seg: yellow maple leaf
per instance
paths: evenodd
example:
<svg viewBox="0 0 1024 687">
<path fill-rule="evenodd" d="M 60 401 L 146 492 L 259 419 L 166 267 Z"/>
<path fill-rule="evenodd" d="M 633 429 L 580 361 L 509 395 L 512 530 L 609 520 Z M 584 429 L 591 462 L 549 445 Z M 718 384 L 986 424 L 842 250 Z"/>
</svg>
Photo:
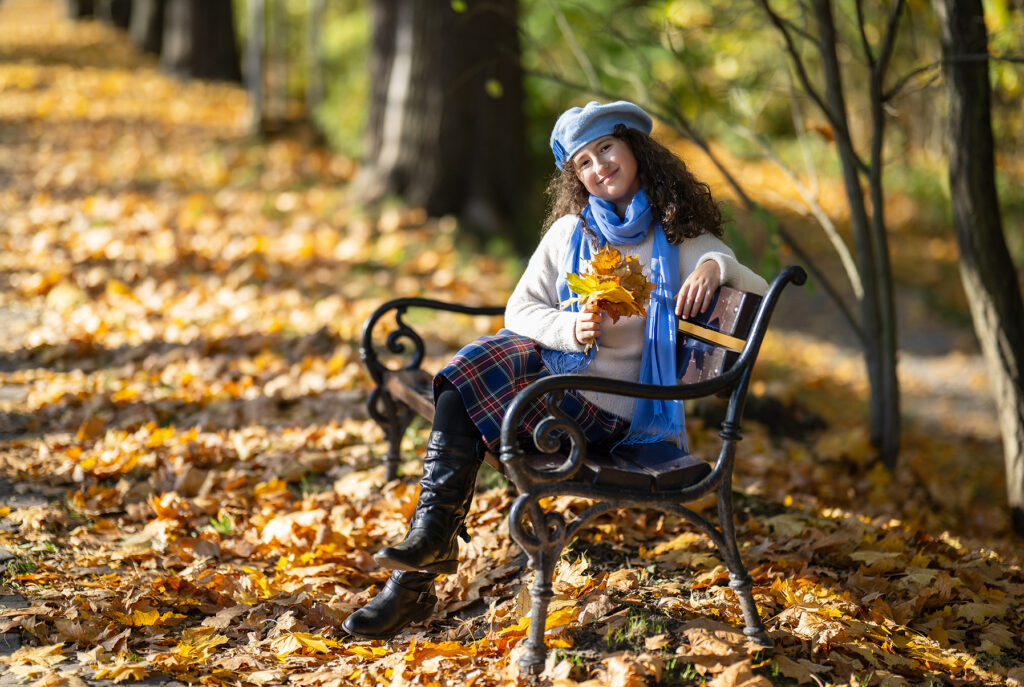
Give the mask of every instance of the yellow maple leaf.
<svg viewBox="0 0 1024 687">
<path fill-rule="evenodd" d="M 112 679 L 116 684 L 130 679 L 136 681 L 143 680 L 149 676 L 149 672 L 143 665 L 128 663 L 116 663 L 116 664 L 99 669 L 94 676 L 98 679 Z"/>
<path fill-rule="evenodd" d="M 581 309 L 592 308 L 609 315 L 616 323 L 621 316 L 646 316 L 645 305 L 654 286 L 643 274 L 643 267 L 635 256 L 624 257 L 617 249 L 606 246 L 600 250 L 584 266 L 580 274 L 566 274 L 568 288 L 577 295 L 559 304 L 563 309 L 577 303 Z"/>
<path fill-rule="evenodd" d="M 190 628 L 183 631 L 179 644 L 173 650 L 174 654 L 181 660 L 197 662 L 207 660 L 211 655 L 213 649 L 228 642 L 228 638 L 223 635 L 215 634 L 213 628 Z"/>
<path fill-rule="evenodd" d="M 356 644 L 345 648 L 344 653 L 346 654 L 359 656 L 363 658 L 377 658 L 391 653 L 390 649 L 382 646 L 380 647 Z"/>
<path fill-rule="evenodd" d="M 414 639 L 410 644 L 409 648 L 404 656 L 403 660 L 410 663 L 420 661 L 438 656 L 448 657 L 465 656 L 476 656 L 476 644 L 466 645 L 456 641 L 432 642 L 428 641 L 418 642 Z"/>
<path fill-rule="evenodd" d="M 530 623 L 530 616 L 522 616 L 518 622 L 497 632 L 499 636 L 518 633 L 524 633 L 528 630 Z"/>
<path fill-rule="evenodd" d="M 331 649 L 339 646 L 337 642 L 323 637 L 301 632 L 283 634 L 272 641 L 270 647 L 277 658 L 282 659 L 293 653 L 329 653 Z"/>
<path fill-rule="evenodd" d="M 597 251 L 593 256 L 589 262 L 594 274 L 609 274 L 622 265 L 622 257 L 620 252 L 609 244 Z"/>
<path fill-rule="evenodd" d="M 577 619 L 580 609 L 576 606 L 565 606 L 549 613 L 546 618 L 545 627 L 548 631 L 552 628 L 567 625 L 573 622 Z"/>
<path fill-rule="evenodd" d="M 155 610 L 149 611 L 133 610 L 131 617 L 131 624 L 135 626 L 151 626 L 156 624 L 160 618 L 160 612 Z"/>
</svg>

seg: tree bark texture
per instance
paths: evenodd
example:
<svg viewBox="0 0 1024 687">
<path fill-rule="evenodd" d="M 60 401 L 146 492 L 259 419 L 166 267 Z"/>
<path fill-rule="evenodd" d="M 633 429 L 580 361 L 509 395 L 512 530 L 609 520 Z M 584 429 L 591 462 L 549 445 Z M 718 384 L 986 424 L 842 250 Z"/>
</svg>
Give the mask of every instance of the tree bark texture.
<svg viewBox="0 0 1024 687">
<path fill-rule="evenodd" d="M 94 12 L 94 4 L 93 0 L 66 0 L 67 16 L 72 19 L 79 19 L 93 16 Z"/>
<path fill-rule="evenodd" d="M 245 83 L 250 97 L 252 126 L 255 132 L 261 132 L 264 116 L 264 96 L 265 92 L 264 77 L 265 51 L 265 0 L 248 0 L 247 4 L 248 24 L 248 32 L 245 53 Z"/>
<path fill-rule="evenodd" d="M 414 0 L 381 0 L 371 3 L 373 31 L 370 67 L 371 99 L 367 129 L 364 172 L 356 185 L 368 199 L 397 195 L 410 204 L 423 207 L 433 216 L 456 212 L 479 231 L 495 233 L 505 230 L 521 209 L 525 170 L 523 96 L 516 0 L 472 3 L 465 12 L 457 12 L 447 3 L 425 3 Z"/>
<path fill-rule="evenodd" d="M 859 164 L 849 127 L 839 61 L 836 49 L 837 42 L 831 0 L 813 0 L 825 81 L 825 101 L 835 133 L 835 141 L 840 160 L 854 238 L 857 260 L 864 291 L 862 302 L 862 326 L 865 333 L 864 350 L 870 390 L 870 437 L 885 465 L 893 470 L 898 459 L 900 428 L 899 392 L 896 365 L 896 328 L 891 280 L 883 278 L 890 273 L 887 245 L 873 237 L 872 220 L 868 214 L 860 181 Z M 873 212 L 881 212 L 880 208 L 873 208 Z"/>
<path fill-rule="evenodd" d="M 885 220 L 885 204 L 883 180 L 884 165 L 883 154 L 886 120 L 883 82 L 897 31 L 902 2 L 897 2 L 893 22 L 887 30 L 881 56 L 877 58 L 871 54 L 871 47 L 865 43 L 864 49 L 868 52 L 871 71 L 869 94 L 869 107 L 871 114 L 871 151 L 868 174 L 869 180 L 871 214 L 870 237 L 876 272 L 878 317 L 881 324 L 878 333 L 881 360 L 879 397 L 884 404 L 880 419 L 881 425 L 880 439 L 878 445 L 881 459 L 891 471 L 896 468 L 901 431 L 900 395 L 897 368 L 898 345 L 893 282 L 887 227 Z"/>
<path fill-rule="evenodd" d="M 288 36 L 288 12 L 283 0 L 268 0 L 267 7 L 268 21 L 265 28 L 266 57 L 265 62 L 266 75 L 265 82 L 266 87 L 265 118 L 278 123 L 283 123 L 288 119 L 289 87 L 290 74 Z"/>
<path fill-rule="evenodd" d="M 128 28 L 131 22 L 132 4 L 132 0 L 100 0 L 96 3 L 96 14 L 99 19 L 118 28 Z"/>
<path fill-rule="evenodd" d="M 1014 267 L 1004 237 L 995 180 L 994 146 L 991 122 L 991 91 L 988 62 L 959 59 L 964 55 L 987 54 L 988 44 L 981 0 L 933 0 L 942 29 L 943 59 L 949 105 L 949 176 L 954 226 L 960 253 L 961 277 L 994 393 L 1002 433 L 1011 521 L 1017 534 L 1024 537 L 1024 367 L 1024 306 Z"/>
<path fill-rule="evenodd" d="M 241 76 L 231 0 L 167 0 L 161 66 L 167 71 L 183 77 L 240 82 Z"/>
<path fill-rule="evenodd" d="M 164 16 L 166 0 L 133 0 L 133 4 L 129 32 L 132 39 L 137 48 L 145 52 L 157 55 L 161 53 L 164 26 Z"/>
</svg>

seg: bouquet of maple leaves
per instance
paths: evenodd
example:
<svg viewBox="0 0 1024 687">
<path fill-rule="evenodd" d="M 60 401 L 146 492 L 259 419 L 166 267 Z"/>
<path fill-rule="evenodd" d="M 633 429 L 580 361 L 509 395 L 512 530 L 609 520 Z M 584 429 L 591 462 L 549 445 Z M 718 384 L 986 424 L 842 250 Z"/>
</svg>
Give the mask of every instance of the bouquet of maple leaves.
<svg viewBox="0 0 1024 687">
<path fill-rule="evenodd" d="M 578 295 L 559 304 L 562 310 L 578 302 L 581 311 L 596 305 L 596 310 L 608 314 L 615 323 L 620 317 L 638 315 L 646 317 L 646 304 L 654 286 L 643 273 L 643 267 L 635 256 L 623 256 L 616 248 L 605 246 L 599 250 L 578 274 L 567 273 L 566 279 L 569 289 Z"/>
</svg>

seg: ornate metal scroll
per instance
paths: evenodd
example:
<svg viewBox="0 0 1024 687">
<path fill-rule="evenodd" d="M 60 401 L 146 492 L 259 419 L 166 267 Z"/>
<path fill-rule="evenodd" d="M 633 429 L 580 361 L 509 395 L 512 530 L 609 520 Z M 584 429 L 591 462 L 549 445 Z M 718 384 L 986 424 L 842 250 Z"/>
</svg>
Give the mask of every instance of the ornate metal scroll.
<svg viewBox="0 0 1024 687">
<path fill-rule="evenodd" d="M 367 399 L 367 408 L 370 416 L 383 430 L 389 446 L 386 458 L 386 479 L 396 478 L 400 459 L 400 442 L 416 413 L 405 404 L 394 398 L 384 386 L 387 374 L 403 370 L 419 370 L 425 355 L 424 339 L 404 320 L 409 307 L 418 307 L 474 315 L 501 315 L 504 311 L 504 306 L 467 306 L 420 298 L 399 298 L 384 303 L 373 312 L 364 323 L 360 348 L 360 356 L 376 386 Z M 393 310 L 397 328 L 389 333 L 384 342 L 385 349 L 396 355 L 408 355 L 408 360 L 398 368 L 388 367 L 378 356 L 373 344 L 373 333 L 377 323 Z"/>
</svg>

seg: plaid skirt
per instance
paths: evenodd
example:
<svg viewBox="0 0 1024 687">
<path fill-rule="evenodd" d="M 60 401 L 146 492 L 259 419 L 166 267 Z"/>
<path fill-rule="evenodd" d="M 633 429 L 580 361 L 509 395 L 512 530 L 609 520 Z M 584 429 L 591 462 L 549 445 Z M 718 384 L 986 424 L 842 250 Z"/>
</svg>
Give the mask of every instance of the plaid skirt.
<svg viewBox="0 0 1024 687">
<path fill-rule="evenodd" d="M 435 378 L 435 398 L 438 379 L 444 376 L 458 389 L 469 415 L 479 430 L 489 450 L 496 454 L 500 448 L 500 431 L 504 414 L 515 396 L 532 382 L 550 374 L 542 362 L 539 345 L 530 338 L 502 329 L 495 335 L 485 336 L 462 348 Z M 567 391 L 559 404 L 560 409 L 580 426 L 590 443 L 600 442 L 621 436 L 629 426 L 629 421 L 598 407 L 575 391 Z M 535 401 L 523 414 L 519 430 L 519 441 L 524 448 L 532 443 L 532 431 L 547 414 L 548 402 L 546 396 Z"/>
</svg>

